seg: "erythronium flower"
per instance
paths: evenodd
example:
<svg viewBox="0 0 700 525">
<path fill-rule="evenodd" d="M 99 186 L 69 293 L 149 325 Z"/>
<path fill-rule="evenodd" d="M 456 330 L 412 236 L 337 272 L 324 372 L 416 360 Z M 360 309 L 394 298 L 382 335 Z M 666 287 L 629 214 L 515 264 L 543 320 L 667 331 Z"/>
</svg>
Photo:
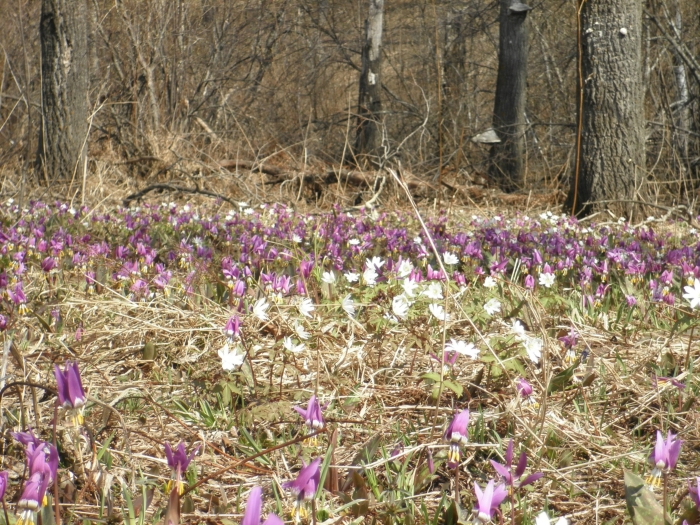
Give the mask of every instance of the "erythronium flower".
<svg viewBox="0 0 700 525">
<path fill-rule="evenodd" d="M 552 522 L 546 512 L 543 511 L 539 514 L 538 514 L 535 520 L 535 525 L 551 525 Z M 564 517 L 560 517 L 553 525 L 567 525 L 569 524 L 568 520 Z"/>
<path fill-rule="evenodd" d="M 7 471 L 4 471 L 0 472 L 0 501 L 4 497 L 6 490 L 8 482 L 8 473 Z"/>
<path fill-rule="evenodd" d="M 226 371 L 233 371 L 242 365 L 245 359 L 245 353 L 240 351 L 237 345 L 232 351 L 228 343 L 226 343 L 222 348 L 218 350 L 218 354 L 222 361 L 222 368 Z"/>
<path fill-rule="evenodd" d="M 450 448 L 448 452 L 448 466 L 451 468 L 457 468 L 460 462 L 460 447 L 467 444 L 469 439 L 468 434 L 468 427 L 470 416 L 469 410 L 464 410 L 453 418 L 444 435 L 444 439 L 450 443 Z"/>
<path fill-rule="evenodd" d="M 525 398 L 531 396 L 533 392 L 532 386 L 524 378 L 520 378 L 516 384 L 516 388 L 521 397 Z"/>
<path fill-rule="evenodd" d="M 304 505 L 304 501 L 309 501 L 314 499 L 320 480 L 320 468 L 321 458 L 317 458 L 307 465 L 302 461 L 302 468 L 295 480 L 284 483 L 282 487 L 286 489 L 290 489 L 296 498 L 293 516 L 296 524 L 302 519 L 307 517 L 308 513 Z"/>
<path fill-rule="evenodd" d="M 526 289 L 530 290 L 534 289 L 535 285 L 535 281 L 534 277 L 530 274 L 529 274 L 525 277 L 524 282 L 524 284 Z"/>
<path fill-rule="evenodd" d="M 56 365 L 54 365 L 54 373 L 57 384 L 57 392 L 59 405 L 68 410 L 69 418 L 74 425 L 83 424 L 83 418 L 82 412 L 87 399 L 82 385 L 81 378 L 77 362 L 67 361 L 63 371 Z"/>
<path fill-rule="evenodd" d="M 569 331 L 567 335 L 560 337 L 559 340 L 564 344 L 565 348 L 570 349 L 574 347 L 577 343 L 578 339 L 578 334 L 572 326 Z"/>
<path fill-rule="evenodd" d="M 240 525 L 260 525 L 261 521 L 262 499 L 262 489 L 259 487 L 255 487 L 250 491 L 243 518 Z M 274 514 L 269 514 L 267 519 L 263 523 L 263 525 L 283 525 L 283 521 L 279 517 Z"/>
<path fill-rule="evenodd" d="M 227 336 L 230 340 L 234 340 L 238 336 L 240 335 L 240 328 L 241 324 L 240 320 L 238 316 L 232 316 L 227 322 L 225 328 L 225 332 Z"/>
<path fill-rule="evenodd" d="M 487 313 L 488 315 L 492 316 L 496 313 L 500 311 L 501 307 L 501 303 L 496 299 L 492 298 L 484 305 L 484 309 Z"/>
<path fill-rule="evenodd" d="M 668 431 L 666 440 L 664 440 L 661 432 L 657 430 L 657 441 L 654 450 L 650 456 L 649 461 L 653 466 L 652 470 L 644 481 L 653 488 L 660 487 L 662 475 L 675 469 L 676 463 L 681 449 L 682 441 L 676 439 L 677 436 Z"/>
<path fill-rule="evenodd" d="M 695 503 L 696 507 L 700 508 L 700 477 L 696 477 L 693 483 L 688 479 L 688 486 L 689 494 L 693 502 Z"/>
<path fill-rule="evenodd" d="M 168 465 L 171 469 L 175 486 L 181 496 L 184 491 L 184 485 L 181 480 L 182 479 L 182 475 L 187 469 L 190 463 L 198 451 L 200 446 L 195 447 L 189 455 L 187 455 L 185 444 L 180 442 L 174 452 L 169 443 L 165 442 L 164 447 Z M 169 481 L 168 491 L 171 489 Z"/>
<path fill-rule="evenodd" d="M 305 423 L 310 430 L 312 432 L 323 429 L 325 425 L 322 414 L 322 409 L 315 395 L 312 395 L 309 400 L 307 408 L 305 409 L 298 407 L 293 407 L 296 412 L 304 419 Z M 313 439 L 315 446 L 315 435 Z"/>
<path fill-rule="evenodd" d="M 505 487 L 502 483 L 496 486 L 493 480 L 490 480 L 483 491 L 476 482 L 474 485 L 475 493 L 477 500 L 477 504 L 473 511 L 475 515 L 474 523 L 481 524 L 490 523 L 496 510 L 508 495 Z"/>
<path fill-rule="evenodd" d="M 356 309 L 351 295 L 349 294 L 342 300 L 341 305 L 342 309 L 351 317 L 355 316 Z"/>
<path fill-rule="evenodd" d="M 494 468 L 502 477 L 505 484 L 513 490 L 519 488 L 529 485 L 540 479 L 544 475 L 540 472 L 534 473 L 527 476 L 524 480 L 520 481 L 523 476 L 527 463 L 527 455 L 524 451 L 520 454 L 519 461 L 513 471 L 513 448 L 514 444 L 512 438 L 507 448 L 505 456 L 505 464 L 501 464 L 491 459 L 491 463 Z"/>
<path fill-rule="evenodd" d="M 451 352 L 455 352 L 461 355 L 467 355 L 473 359 L 477 359 L 480 351 L 473 343 L 459 340 L 452 339 L 447 343 L 445 345 L 445 351 Z"/>
<path fill-rule="evenodd" d="M 700 280 L 695 279 L 692 286 L 685 286 L 684 289 L 685 292 L 682 296 L 689 302 L 691 310 L 692 309 L 700 308 Z"/>
<path fill-rule="evenodd" d="M 256 301 L 253 307 L 253 315 L 263 322 L 267 321 L 269 318 L 267 312 L 269 305 L 266 300 L 266 298 L 262 297 Z"/>
<path fill-rule="evenodd" d="M 451 369 L 454 365 L 457 359 L 459 354 L 453 351 L 444 351 L 443 355 L 443 359 L 441 362 L 438 356 L 432 353 L 430 355 L 431 359 L 442 363 L 447 373 L 449 373 Z"/>
<path fill-rule="evenodd" d="M 33 525 L 35 522 L 36 514 L 42 506 L 45 493 L 48 486 L 47 476 L 41 473 L 36 473 L 29 476 L 25 483 L 19 500 L 17 504 L 17 516 L 16 525 Z"/>
<path fill-rule="evenodd" d="M 313 301 L 309 298 L 304 298 L 299 302 L 298 307 L 299 312 L 303 315 L 310 318 L 312 317 L 311 311 L 312 313 L 315 308 Z"/>
</svg>

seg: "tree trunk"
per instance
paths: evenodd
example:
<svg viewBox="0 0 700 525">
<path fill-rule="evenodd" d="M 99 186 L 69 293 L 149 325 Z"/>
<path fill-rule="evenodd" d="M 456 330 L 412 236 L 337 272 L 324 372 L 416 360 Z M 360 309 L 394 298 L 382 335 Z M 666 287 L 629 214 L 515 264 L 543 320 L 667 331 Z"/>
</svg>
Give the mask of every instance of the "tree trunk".
<svg viewBox="0 0 700 525">
<path fill-rule="evenodd" d="M 673 66 L 676 85 L 677 97 L 673 104 L 674 116 L 674 128 L 673 142 L 677 152 L 680 162 L 681 171 L 685 174 L 687 166 L 688 156 L 688 132 L 690 128 L 690 112 L 689 101 L 690 99 L 685 64 L 682 58 L 678 52 L 674 49 L 673 56 Z M 681 40 L 682 20 L 682 14 L 680 4 L 678 0 L 671 0 L 671 29 L 679 41 Z"/>
<path fill-rule="evenodd" d="M 37 165 L 47 183 L 59 180 L 71 181 L 82 167 L 88 130 L 88 107 L 87 103 L 89 59 L 87 41 L 88 24 L 85 0 L 42 0 L 40 28 L 42 76 L 42 126 L 37 157 Z"/>
<path fill-rule="evenodd" d="M 369 13 L 365 25 L 365 41 L 362 51 L 362 67 L 359 86 L 358 117 L 355 149 L 357 156 L 368 160 L 379 155 L 382 142 L 381 109 L 381 45 L 382 37 L 384 0 L 370 0 Z"/>
<path fill-rule="evenodd" d="M 528 32 L 527 12 L 531 9 L 517 0 L 500 0 L 501 8 L 499 26 L 499 61 L 493 120 L 493 127 L 501 141 L 493 146 L 491 152 L 492 164 L 491 175 L 504 191 L 514 191 L 522 187 L 525 170 L 525 138 L 526 124 L 525 120 L 527 77 Z"/>
<path fill-rule="evenodd" d="M 583 99 L 582 112 L 582 132 L 580 152 L 567 203 L 567 210 L 579 215 L 586 215 L 594 211 L 608 208 L 631 219 L 631 200 L 635 199 L 637 186 L 644 176 L 645 165 L 642 67 L 642 2 L 638 0 L 586 0 L 581 17 Z"/>
<path fill-rule="evenodd" d="M 444 128 L 448 133 L 448 139 L 452 143 L 446 146 L 453 150 L 458 150 L 461 146 L 466 126 L 466 107 L 467 103 L 465 99 L 466 91 L 466 38 L 468 25 L 465 9 L 453 9 L 448 16 L 444 25 L 444 41 L 442 81 L 443 101 L 442 110 L 445 117 L 441 119 Z M 460 152 L 457 152 L 457 162 L 458 164 Z"/>
</svg>

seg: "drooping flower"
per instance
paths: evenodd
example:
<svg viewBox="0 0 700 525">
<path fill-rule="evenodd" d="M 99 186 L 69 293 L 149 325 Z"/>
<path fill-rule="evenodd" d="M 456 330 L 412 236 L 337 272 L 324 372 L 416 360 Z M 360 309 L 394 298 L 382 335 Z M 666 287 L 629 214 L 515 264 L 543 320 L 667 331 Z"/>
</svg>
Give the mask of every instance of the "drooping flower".
<svg viewBox="0 0 700 525">
<path fill-rule="evenodd" d="M 36 515 L 42 506 L 45 492 L 48 485 L 47 476 L 38 472 L 30 475 L 25 483 L 19 500 L 17 504 L 17 518 L 16 525 L 32 525 L 35 523 Z"/>
<path fill-rule="evenodd" d="M 226 336 L 232 341 L 240 335 L 240 328 L 241 324 L 240 320 L 238 316 L 233 316 L 229 318 L 226 324 L 225 329 Z"/>
<path fill-rule="evenodd" d="M 524 379 L 525 378 L 520 378 L 516 384 L 516 388 L 521 397 L 526 398 L 532 395 L 533 389 L 529 382 Z"/>
<path fill-rule="evenodd" d="M 184 483 L 182 483 L 182 476 L 187 469 L 190 463 L 198 451 L 200 446 L 195 447 L 188 456 L 184 442 L 180 442 L 174 452 L 167 441 L 164 445 L 164 449 L 166 456 L 168 465 L 171 469 L 172 473 L 172 481 L 175 485 L 175 488 L 181 496 L 184 491 Z M 169 482 L 168 490 L 173 488 Z"/>
<path fill-rule="evenodd" d="M 256 486 L 250 491 L 241 525 L 260 525 L 261 521 L 262 501 L 262 489 Z M 267 519 L 263 523 L 263 525 L 283 525 L 283 521 L 279 517 L 274 514 L 269 514 Z"/>
<path fill-rule="evenodd" d="M 564 345 L 566 349 L 570 349 L 574 347 L 577 343 L 578 339 L 578 333 L 571 327 L 567 335 L 560 337 L 559 339 Z"/>
<path fill-rule="evenodd" d="M 314 499 L 320 480 L 320 468 L 321 458 L 316 458 L 307 466 L 302 459 L 302 468 L 295 480 L 283 483 L 282 487 L 291 491 L 296 496 L 295 507 L 293 515 L 296 524 L 303 518 L 308 517 L 308 512 L 303 503 Z"/>
<path fill-rule="evenodd" d="M 298 323 L 294 325 L 294 329 L 298 337 L 302 340 L 308 340 L 310 337 L 310 335 L 305 329 L 302 325 Z"/>
<path fill-rule="evenodd" d="M 449 442 L 450 446 L 448 453 L 448 466 L 451 468 L 457 468 L 460 462 L 461 454 L 461 447 L 467 444 L 469 440 L 468 431 L 468 427 L 470 418 L 470 414 L 468 409 L 462 411 L 453 418 L 444 435 L 444 439 Z"/>
<path fill-rule="evenodd" d="M 490 523 L 496 510 L 508 495 L 505 487 L 502 483 L 496 486 L 493 480 L 490 480 L 483 491 L 475 481 L 474 485 L 475 493 L 477 500 L 477 504 L 473 511 L 475 515 L 474 523 L 481 524 Z"/>
<path fill-rule="evenodd" d="M 8 475 L 9 475 L 7 471 L 3 471 L 1 472 L 0 473 L 0 500 L 2 500 L 5 494 L 8 482 Z"/>
<path fill-rule="evenodd" d="M 58 365 L 54 365 L 54 373 L 57 385 L 57 392 L 59 405 L 68 410 L 69 418 L 74 425 L 83 423 L 83 416 L 82 412 L 87 399 L 83 387 L 77 361 L 75 362 L 67 361 L 63 371 L 62 372 Z"/>
<path fill-rule="evenodd" d="M 501 464 L 491 459 L 491 464 L 502 478 L 504 483 L 513 490 L 526 486 L 533 483 L 543 477 L 543 473 L 539 472 L 531 474 L 521 481 L 527 465 L 527 455 L 524 451 L 520 454 L 519 461 L 513 471 L 513 453 L 514 443 L 511 438 L 505 454 L 505 464 Z"/>
<path fill-rule="evenodd" d="M 689 494 L 696 507 L 700 509 L 700 477 L 696 477 L 694 484 L 688 479 L 688 488 Z"/>
<path fill-rule="evenodd" d="M 303 409 L 299 407 L 293 407 L 296 412 L 304 419 L 306 425 L 313 431 L 323 429 L 325 425 L 322 414 L 322 409 L 315 395 L 312 395 L 309 400 L 307 408 Z"/>
<path fill-rule="evenodd" d="M 342 309 L 351 317 L 355 316 L 356 308 L 351 295 L 349 294 L 342 300 L 341 305 Z"/>
<path fill-rule="evenodd" d="M 283 339 L 283 347 L 288 351 L 295 353 L 299 353 L 305 349 L 304 343 L 302 343 L 295 345 L 291 337 L 285 336 Z"/>
<path fill-rule="evenodd" d="M 654 451 L 650 456 L 649 461 L 654 467 L 644 481 L 653 488 L 658 488 L 661 484 L 661 479 L 663 474 L 674 470 L 680 453 L 682 441 L 676 439 L 677 436 L 668 431 L 666 440 L 664 440 L 661 432 L 657 430 L 657 439 Z"/>
</svg>

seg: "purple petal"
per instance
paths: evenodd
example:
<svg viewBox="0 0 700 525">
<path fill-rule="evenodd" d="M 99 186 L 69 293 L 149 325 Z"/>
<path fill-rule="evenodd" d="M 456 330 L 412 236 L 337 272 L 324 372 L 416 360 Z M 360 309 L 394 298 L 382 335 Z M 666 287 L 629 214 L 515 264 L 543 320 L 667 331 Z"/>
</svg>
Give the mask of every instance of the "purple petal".
<svg viewBox="0 0 700 525">
<path fill-rule="evenodd" d="M 668 458 L 669 462 L 668 467 L 671 471 L 675 468 L 680 452 L 682 444 L 682 440 L 675 440 L 668 450 Z"/>
<path fill-rule="evenodd" d="M 0 501 L 3 498 L 7 487 L 8 481 L 8 473 L 7 471 L 4 471 L 0 472 Z"/>
<path fill-rule="evenodd" d="M 525 452 L 521 453 L 516 469 L 515 474 L 515 478 L 520 478 L 523 474 L 527 465 L 527 456 Z"/>
<path fill-rule="evenodd" d="M 543 473 L 539 472 L 528 475 L 522 482 L 521 482 L 519 486 L 522 487 L 526 486 L 533 483 L 537 481 L 543 477 Z"/>
<path fill-rule="evenodd" d="M 491 502 L 491 509 L 496 509 L 504 500 L 508 496 L 508 492 L 503 484 L 499 484 L 493 491 Z"/>
<path fill-rule="evenodd" d="M 60 369 L 58 365 L 54 365 L 54 373 L 57 385 L 57 392 L 59 405 L 63 406 L 66 404 L 66 400 L 69 398 L 67 386 L 63 373 Z"/>
<path fill-rule="evenodd" d="M 260 523 L 262 504 L 262 489 L 256 486 L 250 491 L 243 518 L 240 525 L 259 525 Z"/>
<path fill-rule="evenodd" d="M 284 523 L 278 516 L 274 514 L 270 514 L 267 518 L 263 523 L 263 525 L 284 525 Z M 243 525 L 245 524 L 240 524 Z"/>
<path fill-rule="evenodd" d="M 166 453 L 167 462 L 168 466 L 172 469 L 175 469 L 176 463 L 175 465 L 175 460 L 170 444 L 166 442 L 164 445 L 165 455 Z"/>
<path fill-rule="evenodd" d="M 435 470 L 435 466 L 431 450 L 428 449 L 427 454 L 427 462 L 428 470 L 430 474 L 434 474 L 436 469 Z"/>
<path fill-rule="evenodd" d="M 510 439 L 509 444 L 506 451 L 505 458 L 505 462 L 508 467 L 512 466 L 513 454 L 513 450 L 514 444 L 513 439 Z"/>
<path fill-rule="evenodd" d="M 491 459 L 491 463 L 493 467 L 497 472 L 500 475 L 505 478 L 510 478 L 512 477 L 509 469 L 505 466 Z"/>
</svg>

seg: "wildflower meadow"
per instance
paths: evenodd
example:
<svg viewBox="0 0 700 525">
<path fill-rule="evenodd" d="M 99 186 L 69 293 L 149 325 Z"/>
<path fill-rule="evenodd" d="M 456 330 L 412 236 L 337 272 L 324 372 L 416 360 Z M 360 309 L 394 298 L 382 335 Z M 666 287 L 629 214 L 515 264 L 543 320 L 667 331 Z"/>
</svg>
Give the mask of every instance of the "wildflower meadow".
<svg viewBox="0 0 700 525">
<path fill-rule="evenodd" d="M 694 373 L 699 362 L 700 248 L 696 222 L 648 219 L 638 224 L 606 216 L 583 221 L 547 212 L 475 213 L 467 209 L 347 210 L 301 213 L 283 204 L 153 204 L 109 210 L 35 201 L 21 207 L 11 200 L 0 205 L 0 292 L 2 455 L 0 522 L 17 525 L 74 523 L 351 524 L 681 524 L 700 524 L 699 431 L 696 404 L 700 383 Z"/>
</svg>

